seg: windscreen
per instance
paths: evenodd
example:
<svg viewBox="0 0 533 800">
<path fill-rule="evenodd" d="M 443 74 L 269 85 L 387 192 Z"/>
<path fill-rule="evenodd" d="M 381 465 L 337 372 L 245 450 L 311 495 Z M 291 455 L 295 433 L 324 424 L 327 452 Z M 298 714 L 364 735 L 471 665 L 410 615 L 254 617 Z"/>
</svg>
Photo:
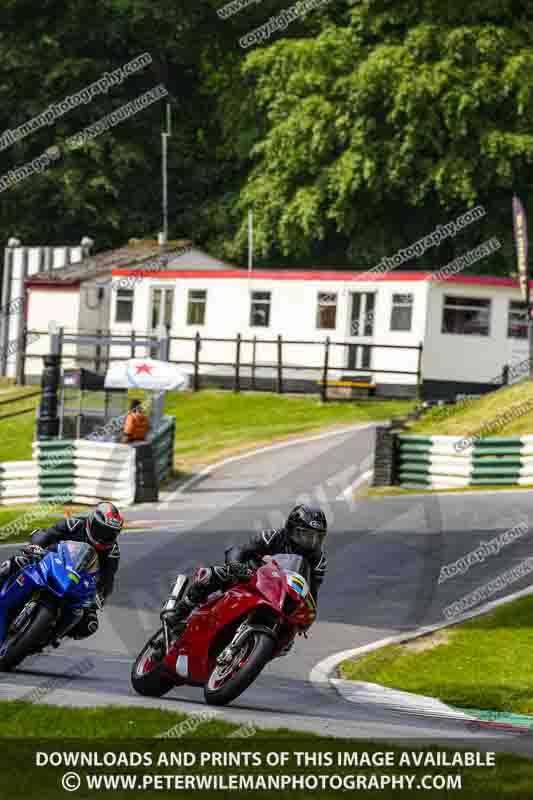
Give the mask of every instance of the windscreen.
<svg viewBox="0 0 533 800">
<path fill-rule="evenodd" d="M 76 572 L 87 572 L 93 574 L 98 572 L 99 568 L 99 563 L 97 553 L 93 547 L 86 543 L 68 541 L 63 543 L 69 554 L 72 567 Z"/>
<path fill-rule="evenodd" d="M 272 556 L 272 557 L 284 571 L 297 573 L 309 581 L 311 571 L 309 563 L 304 557 L 296 554 L 277 554 Z"/>
</svg>

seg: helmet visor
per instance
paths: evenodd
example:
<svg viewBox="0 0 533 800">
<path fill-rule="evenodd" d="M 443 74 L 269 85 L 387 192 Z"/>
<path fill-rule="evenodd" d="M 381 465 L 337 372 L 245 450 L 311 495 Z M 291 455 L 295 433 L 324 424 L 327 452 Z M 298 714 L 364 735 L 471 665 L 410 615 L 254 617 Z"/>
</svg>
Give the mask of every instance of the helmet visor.
<svg viewBox="0 0 533 800">
<path fill-rule="evenodd" d="M 97 520 L 93 520 L 92 523 L 87 526 L 90 539 L 91 539 L 97 544 L 107 549 L 111 548 L 115 542 L 120 532 L 117 528 L 113 528 L 100 524 Z"/>
<path fill-rule="evenodd" d="M 303 550 L 310 552 L 320 547 L 326 535 L 326 530 L 314 530 L 306 528 L 295 527 L 291 532 L 291 537 L 293 544 L 294 544 Z"/>
</svg>

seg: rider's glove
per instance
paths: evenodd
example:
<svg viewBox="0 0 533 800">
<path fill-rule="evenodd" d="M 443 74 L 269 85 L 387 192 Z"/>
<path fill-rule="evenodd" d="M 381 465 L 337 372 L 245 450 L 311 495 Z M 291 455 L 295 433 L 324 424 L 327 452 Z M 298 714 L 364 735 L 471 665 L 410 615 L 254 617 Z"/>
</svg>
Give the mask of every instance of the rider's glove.
<svg viewBox="0 0 533 800">
<path fill-rule="evenodd" d="M 31 560 L 40 560 L 46 555 L 48 551 L 40 546 L 35 544 L 27 544 L 22 547 L 22 552 L 24 556 Z"/>
<path fill-rule="evenodd" d="M 231 561 L 225 567 L 228 577 L 232 578 L 237 581 L 245 580 L 249 580 L 253 577 L 254 571 L 245 563 L 237 561 Z"/>
</svg>

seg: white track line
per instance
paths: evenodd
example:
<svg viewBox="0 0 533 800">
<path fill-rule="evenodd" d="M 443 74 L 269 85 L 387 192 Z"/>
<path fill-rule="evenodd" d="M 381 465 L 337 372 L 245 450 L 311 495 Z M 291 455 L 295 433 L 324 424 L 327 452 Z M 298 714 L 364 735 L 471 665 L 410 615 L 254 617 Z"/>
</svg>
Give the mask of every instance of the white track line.
<svg viewBox="0 0 533 800">
<path fill-rule="evenodd" d="M 351 499 L 354 492 L 363 484 L 370 480 L 374 473 L 374 470 L 368 470 L 360 475 L 356 481 L 341 492 L 336 498 L 336 500 L 346 500 Z"/>
</svg>

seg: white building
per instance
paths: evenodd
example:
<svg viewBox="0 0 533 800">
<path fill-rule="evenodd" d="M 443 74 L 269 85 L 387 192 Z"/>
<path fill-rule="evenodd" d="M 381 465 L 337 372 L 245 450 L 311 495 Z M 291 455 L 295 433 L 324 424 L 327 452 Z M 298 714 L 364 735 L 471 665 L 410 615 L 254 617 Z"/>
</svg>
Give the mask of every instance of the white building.
<svg viewBox="0 0 533 800">
<path fill-rule="evenodd" d="M 72 331 L 105 330 L 124 337 L 124 345 L 108 348 L 111 358 L 129 358 L 133 353 L 134 336 L 160 335 L 161 325 L 167 326 L 171 340 L 170 359 L 193 369 L 197 334 L 201 336 L 200 374 L 229 379 L 234 375 L 237 335 L 241 335 L 240 358 L 244 380 L 251 373 L 248 365 L 255 361 L 258 376 L 275 378 L 281 343 L 284 379 L 300 379 L 316 387 L 323 374 L 326 338 L 330 338 L 328 379 L 345 379 L 364 376 L 376 385 L 379 396 L 409 396 L 416 392 L 419 369 L 425 397 L 453 397 L 458 393 L 480 393 L 500 382 L 503 367 L 528 358 L 527 324 L 516 280 L 457 275 L 438 281 L 425 272 L 391 272 L 387 274 L 328 271 L 255 270 L 251 272 L 228 265 L 194 249 L 171 255 L 163 270 L 140 270 L 148 257 L 146 251 L 131 256 L 131 269 L 127 269 L 128 248 L 107 255 L 106 267 L 101 267 L 97 278 L 83 265 L 27 279 L 26 321 L 28 330 L 46 331 L 50 318 Z M 35 380 L 40 373 L 40 358 L 30 357 L 47 352 L 47 337 L 43 335 L 27 347 L 26 375 Z M 65 356 L 93 358 L 90 346 L 65 345 Z M 136 356 L 150 355 L 137 346 Z M 108 285 L 97 287 L 104 275 Z M 113 260 L 119 268 L 109 269 Z"/>
</svg>

